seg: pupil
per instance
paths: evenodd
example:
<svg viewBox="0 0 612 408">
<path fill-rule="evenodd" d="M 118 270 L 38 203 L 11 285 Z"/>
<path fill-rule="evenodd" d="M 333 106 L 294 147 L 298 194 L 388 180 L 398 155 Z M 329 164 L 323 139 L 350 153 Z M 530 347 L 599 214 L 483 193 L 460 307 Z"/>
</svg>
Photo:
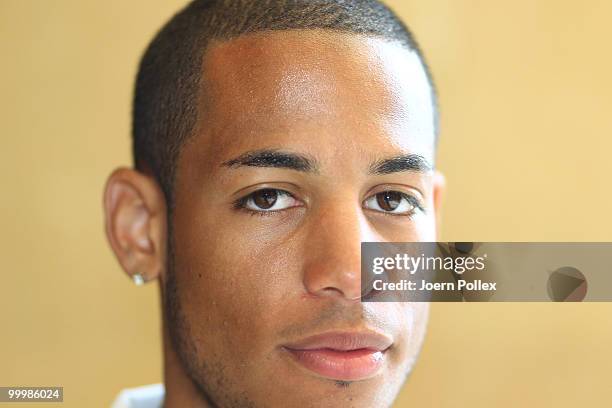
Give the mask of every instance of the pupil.
<svg viewBox="0 0 612 408">
<path fill-rule="evenodd" d="M 392 211 L 396 209 L 399 205 L 402 197 L 400 193 L 391 191 L 388 191 L 377 194 L 377 201 L 379 205 L 383 210 L 388 211 Z"/>
<path fill-rule="evenodd" d="M 256 192 L 253 198 L 254 202 L 259 208 L 264 209 L 268 209 L 272 207 L 275 203 L 278 197 L 277 191 L 272 189 L 264 189 Z"/>
</svg>

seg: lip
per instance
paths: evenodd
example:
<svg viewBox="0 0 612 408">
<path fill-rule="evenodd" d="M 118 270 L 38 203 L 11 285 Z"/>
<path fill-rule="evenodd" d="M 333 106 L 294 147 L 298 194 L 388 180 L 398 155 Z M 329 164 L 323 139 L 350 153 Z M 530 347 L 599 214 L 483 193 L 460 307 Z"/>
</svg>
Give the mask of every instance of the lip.
<svg viewBox="0 0 612 408">
<path fill-rule="evenodd" d="M 296 342 L 284 345 L 283 348 L 289 352 L 296 362 L 308 370 L 324 378 L 342 381 L 355 381 L 369 378 L 378 373 L 385 361 L 385 353 L 393 342 L 389 337 L 375 332 L 329 332 L 305 338 Z"/>
</svg>

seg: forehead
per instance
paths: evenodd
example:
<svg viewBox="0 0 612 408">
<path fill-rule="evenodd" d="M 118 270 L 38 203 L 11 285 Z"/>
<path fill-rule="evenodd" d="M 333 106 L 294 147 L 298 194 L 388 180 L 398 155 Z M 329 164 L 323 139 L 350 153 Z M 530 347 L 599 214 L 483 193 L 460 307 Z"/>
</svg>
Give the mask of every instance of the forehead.
<svg viewBox="0 0 612 408">
<path fill-rule="evenodd" d="M 376 149 L 395 153 L 399 151 L 424 154 L 427 158 L 433 154 L 434 126 L 431 90 L 422 64 L 417 54 L 398 43 L 378 38 L 321 30 L 291 30 L 251 34 L 227 41 L 211 43 L 203 59 L 203 76 L 200 100 L 200 117 L 198 133 L 204 135 L 208 147 L 216 157 L 230 156 L 243 150 L 266 147 L 302 146 L 306 149 L 320 147 L 323 142 L 330 150 L 346 149 L 349 145 L 364 150 Z"/>
</svg>

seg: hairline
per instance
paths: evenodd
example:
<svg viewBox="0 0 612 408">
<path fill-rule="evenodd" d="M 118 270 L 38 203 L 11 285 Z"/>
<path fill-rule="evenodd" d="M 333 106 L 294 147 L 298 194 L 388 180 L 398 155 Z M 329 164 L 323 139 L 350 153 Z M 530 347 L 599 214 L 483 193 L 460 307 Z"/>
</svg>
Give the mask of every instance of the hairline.
<svg viewBox="0 0 612 408">
<path fill-rule="evenodd" d="M 354 32 L 346 29 L 322 27 L 303 28 L 305 27 L 293 28 L 270 28 L 234 34 L 210 36 L 202 45 L 200 38 L 196 43 L 201 44 L 196 51 L 200 68 L 197 72 L 195 79 L 195 91 L 194 106 L 196 115 L 190 130 L 186 133 L 184 138 L 178 143 L 168 181 L 168 209 L 172 210 L 174 205 L 176 173 L 183 148 L 186 144 L 200 133 L 201 129 L 200 125 L 207 109 L 215 102 L 206 95 L 208 87 L 202 85 L 206 78 L 206 71 L 205 67 L 207 55 L 212 48 L 224 45 L 230 42 L 250 37 L 270 38 L 277 34 L 289 32 L 296 33 L 305 33 L 318 32 L 326 34 L 336 34 L 351 38 L 355 37 L 365 40 L 373 39 L 382 41 L 389 44 L 397 45 L 409 52 L 417 54 L 419 62 L 425 74 L 432 95 L 433 113 L 437 116 L 436 88 L 423 56 L 419 49 L 410 45 L 407 41 L 382 35 L 377 33 L 361 32 Z M 434 115 L 434 139 L 437 140 L 438 129 L 436 117 Z"/>
</svg>

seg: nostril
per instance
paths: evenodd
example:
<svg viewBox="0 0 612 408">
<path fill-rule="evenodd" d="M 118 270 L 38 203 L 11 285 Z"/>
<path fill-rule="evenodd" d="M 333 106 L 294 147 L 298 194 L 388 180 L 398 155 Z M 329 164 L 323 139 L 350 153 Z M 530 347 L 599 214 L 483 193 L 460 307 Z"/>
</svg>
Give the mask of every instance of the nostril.
<svg viewBox="0 0 612 408">
<path fill-rule="evenodd" d="M 329 296 L 343 296 L 344 298 L 344 294 L 343 291 L 336 287 L 329 286 L 324 288 L 321 291 L 325 294 Z"/>
<path fill-rule="evenodd" d="M 309 295 L 319 297 L 335 298 L 354 301 L 361 298 L 361 286 L 360 259 L 354 255 L 356 253 L 351 254 L 351 259 L 344 258 L 340 259 L 337 254 L 340 251 L 335 251 L 333 255 L 327 257 L 319 256 L 318 259 L 310 261 L 304 266 L 302 280 L 304 288 Z"/>
</svg>

